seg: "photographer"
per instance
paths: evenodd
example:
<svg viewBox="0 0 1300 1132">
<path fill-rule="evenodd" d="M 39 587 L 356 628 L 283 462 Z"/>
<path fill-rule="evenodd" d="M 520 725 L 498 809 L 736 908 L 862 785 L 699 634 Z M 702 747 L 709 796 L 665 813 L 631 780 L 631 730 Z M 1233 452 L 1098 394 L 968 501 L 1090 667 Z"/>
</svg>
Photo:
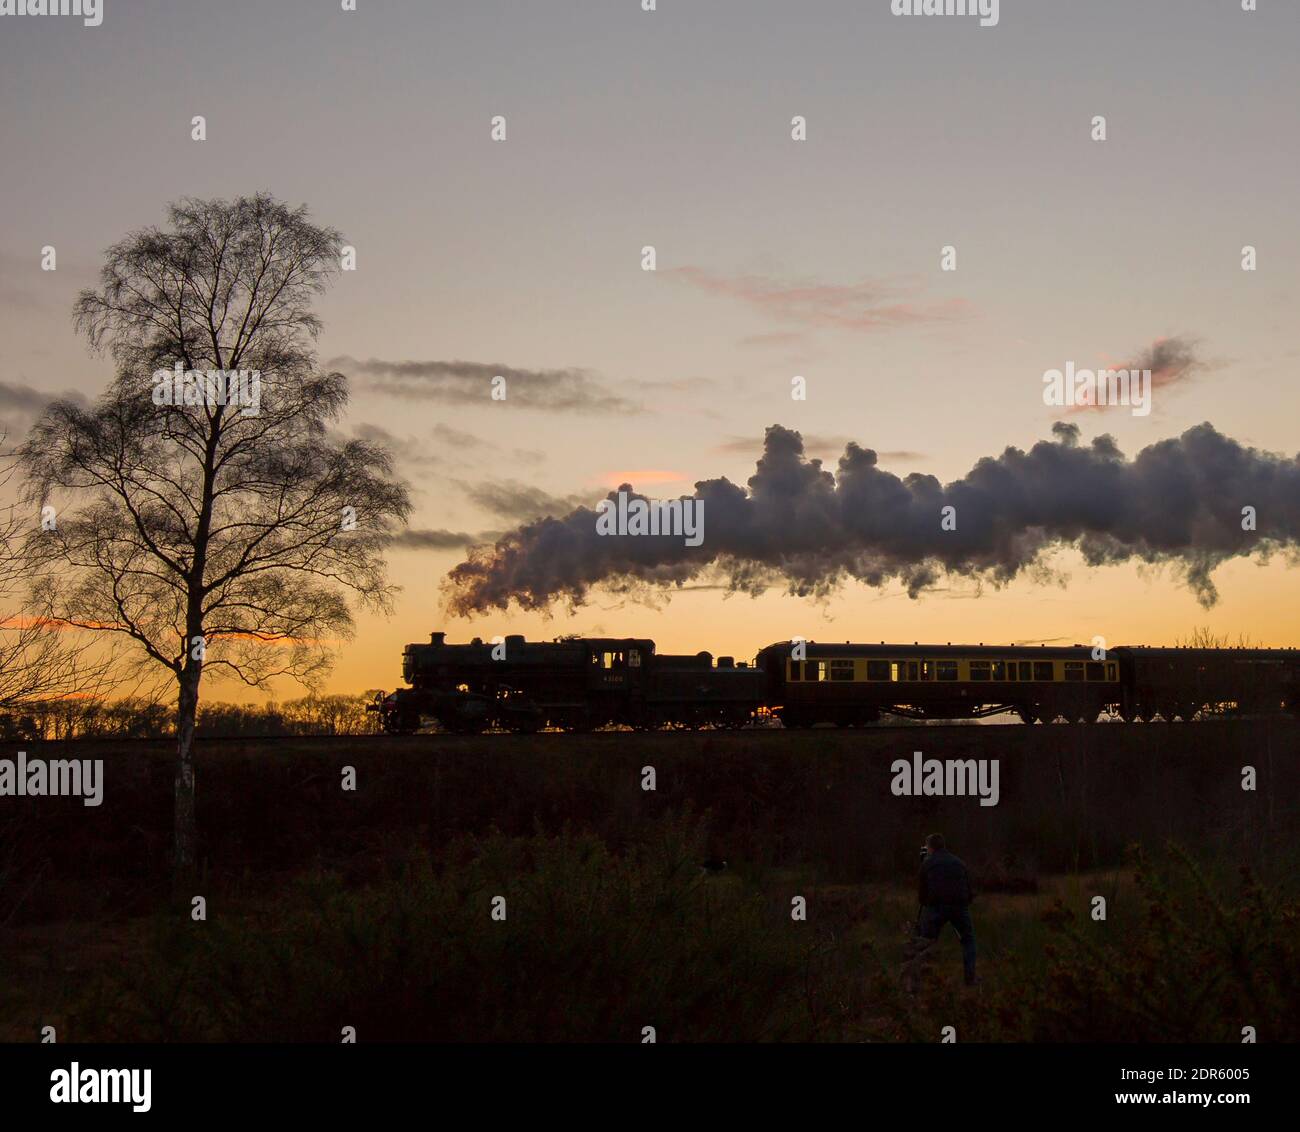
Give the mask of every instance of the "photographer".
<svg viewBox="0 0 1300 1132">
<path fill-rule="evenodd" d="M 919 881 L 920 910 L 917 927 L 917 933 L 928 940 L 935 940 L 946 923 L 952 922 L 961 942 L 966 985 L 976 985 L 976 945 L 969 908 L 972 898 L 972 891 L 968 872 L 963 862 L 947 850 L 944 836 L 936 833 L 928 836 L 923 850 Z"/>
</svg>

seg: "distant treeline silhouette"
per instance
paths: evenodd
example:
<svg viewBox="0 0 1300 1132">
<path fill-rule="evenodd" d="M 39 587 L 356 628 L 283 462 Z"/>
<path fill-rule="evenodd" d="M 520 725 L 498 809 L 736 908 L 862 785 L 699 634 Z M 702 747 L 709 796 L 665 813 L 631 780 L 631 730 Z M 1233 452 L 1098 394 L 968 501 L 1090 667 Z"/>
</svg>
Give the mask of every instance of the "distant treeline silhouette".
<svg viewBox="0 0 1300 1132">
<path fill-rule="evenodd" d="M 176 737 L 174 706 L 142 698 L 129 698 L 111 702 L 88 700 L 55 700 L 24 705 L 22 711 L 0 715 L 0 742 L 108 738 L 131 739 L 162 739 Z M 377 731 L 377 716 L 365 710 L 374 693 L 306 696 L 280 703 L 238 704 L 215 701 L 199 707 L 196 729 L 197 737 L 237 736 L 242 737 L 324 735 L 366 735 Z"/>
</svg>

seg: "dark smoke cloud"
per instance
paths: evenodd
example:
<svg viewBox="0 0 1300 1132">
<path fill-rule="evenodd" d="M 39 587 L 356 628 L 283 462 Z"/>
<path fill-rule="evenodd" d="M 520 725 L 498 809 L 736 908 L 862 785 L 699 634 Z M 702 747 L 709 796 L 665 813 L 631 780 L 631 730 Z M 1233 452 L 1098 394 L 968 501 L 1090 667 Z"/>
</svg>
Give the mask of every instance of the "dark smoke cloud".
<svg viewBox="0 0 1300 1132">
<path fill-rule="evenodd" d="M 1075 546 L 1091 566 L 1131 561 L 1173 564 L 1204 606 L 1218 599 L 1210 573 L 1227 559 L 1280 550 L 1295 561 L 1300 543 L 1300 461 L 1243 446 L 1205 423 L 1126 458 L 1109 435 L 1081 446 L 1078 426 L 1057 422 L 1052 440 L 981 459 L 963 478 L 948 484 L 918 472 L 901 478 L 878 467 L 876 453 L 850 442 L 833 473 L 806 456 L 800 433 L 775 425 L 766 430 L 764 452 L 746 489 L 723 478 L 697 482 L 693 498 L 705 501 L 702 546 L 688 547 L 681 538 L 599 536 L 595 510 L 585 507 L 520 526 L 488 546 L 475 547 L 443 582 L 450 612 L 466 616 L 516 604 L 525 609 L 545 609 L 557 602 L 582 605 L 592 586 L 634 597 L 697 580 L 724 579 L 732 590 L 755 594 L 776 584 L 797 595 L 825 597 L 850 578 L 877 587 L 898 579 L 914 598 L 947 574 L 1002 585 L 1024 572 L 1044 571 L 1043 555 L 1058 547 Z M 1242 507 L 1256 508 L 1259 532 L 1242 530 Z M 941 530 L 941 508 L 956 508 L 956 530 Z"/>
<path fill-rule="evenodd" d="M 518 369 L 502 365 L 460 361 L 394 361 L 375 359 L 360 361 L 346 357 L 332 358 L 327 367 L 366 379 L 366 389 L 401 399 L 459 405 L 472 404 L 490 405 L 493 377 L 505 377 L 508 402 L 519 407 L 550 411 L 593 413 L 637 413 L 643 407 L 613 392 L 588 370 L 576 368 L 541 370 Z"/>
</svg>

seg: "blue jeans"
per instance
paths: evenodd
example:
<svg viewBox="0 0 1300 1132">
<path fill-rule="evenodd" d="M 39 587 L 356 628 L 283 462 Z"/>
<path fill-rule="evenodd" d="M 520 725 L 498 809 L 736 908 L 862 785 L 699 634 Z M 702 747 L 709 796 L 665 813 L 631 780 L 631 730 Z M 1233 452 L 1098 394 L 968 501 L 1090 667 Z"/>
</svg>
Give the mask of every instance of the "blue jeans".
<svg viewBox="0 0 1300 1132">
<path fill-rule="evenodd" d="M 936 940 L 945 924 L 951 923 L 958 934 L 961 943 L 966 982 L 971 983 L 975 980 L 976 948 L 974 932 L 968 905 L 928 905 L 921 908 L 917 927 L 918 933 L 927 939 Z"/>
</svg>

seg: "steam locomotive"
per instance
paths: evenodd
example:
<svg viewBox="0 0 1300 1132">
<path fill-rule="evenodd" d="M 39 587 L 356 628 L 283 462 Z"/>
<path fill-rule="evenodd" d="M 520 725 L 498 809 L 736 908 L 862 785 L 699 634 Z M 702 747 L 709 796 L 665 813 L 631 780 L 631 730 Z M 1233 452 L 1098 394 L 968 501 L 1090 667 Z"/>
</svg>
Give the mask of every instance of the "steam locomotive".
<svg viewBox="0 0 1300 1132">
<path fill-rule="evenodd" d="M 1119 647 L 1101 653 L 1087 647 L 1033 647 L 831 644 L 794 640 L 768 645 L 750 663 L 702 652 L 691 655 L 660 654 L 650 639 L 572 637 L 532 643 L 520 635 L 448 645 L 445 633 L 435 632 L 427 644 L 409 644 L 404 651 L 403 678 L 409 686 L 380 696 L 370 705 L 388 734 L 411 734 L 430 719 L 450 732 L 473 733 L 493 729 L 530 733 L 547 728 L 578 732 L 616 724 L 640 730 L 764 725 L 805 728 L 823 724 L 845 727 L 875 723 L 885 715 L 917 719 L 968 719 L 1012 712 L 1024 722 L 1094 722 L 1104 715 L 1123 721 L 1191 719 L 1200 714 L 1300 714 L 1300 650 Z"/>
</svg>

